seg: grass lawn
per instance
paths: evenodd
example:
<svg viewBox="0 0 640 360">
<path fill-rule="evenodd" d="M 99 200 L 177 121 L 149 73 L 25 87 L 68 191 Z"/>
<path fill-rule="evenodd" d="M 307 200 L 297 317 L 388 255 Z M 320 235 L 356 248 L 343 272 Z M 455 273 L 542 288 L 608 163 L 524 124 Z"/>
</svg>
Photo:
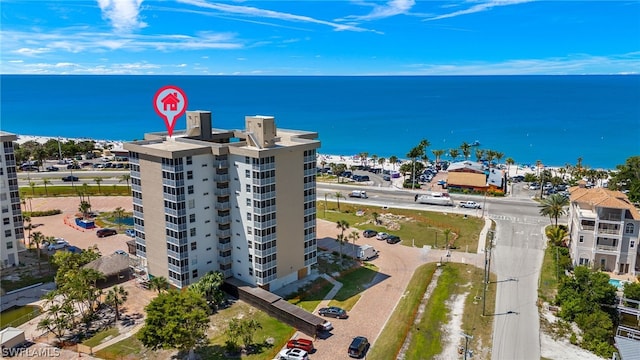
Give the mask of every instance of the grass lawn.
<svg viewBox="0 0 640 360">
<path fill-rule="evenodd" d="M 98 345 L 104 341 L 107 337 L 114 337 L 120 334 L 117 328 L 113 327 L 108 329 L 99 332 L 92 337 L 84 341 L 82 344 L 90 347 L 94 347 Z"/>
<path fill-rule="evenodd" d="M 146 351 L 146 350 L 140 341 L 134 335 L 130 337 L 105 348 L 96 352 L 94 356 L 104 359 L 112 360 L 119 359 L 137 359 L 141 358 L 141 354 Z"/>
<path fill-rule="evenodd" d="M 344 220 L 348 222 L 351 228 L 356 228 L 361 230 L 370 229 L 387 232 L 400 236 L 402 244 L 411 246 L 414 242 L 417 247 L 429 245 L 435 248 L 444 248 L 447 242 L 445 232 L 447 228 L 450 232 L 448 239 L 449 243 L 460 251 L 476 251 L 480 232 L 484 224 L 484 220 L 476 217 L 465 217 L 461 214 L 448 213 L 444 211 L 440 212 L 421 211 L 401 209 L 384 209 L 380 207 L 341 203 L 339 212 L 337 202 L 331 201 L 326 203 L 326 212 L 324 201 L 318 201 L 317 206 L 317 217 L 326 220 L 333 222 Z M 373 225 L 373 215 L 374 211 L 380 215 L 388 214 L 398 218 L 397 222 L 401 225 L 399 230 L 390 231 L 381 226 Z M 336 229 L 336 235 L 340 231 Z"/>
<path fill-rule="evenodd" d="M 1 284 L 3 291 L 7 292 L 23 288 L 32 285 L 40 283 L 44 283 L 53 282 L 56 274 L 44 274 L 40 276 L 34 276 L 27 274 L 22 274 L 19 280 L 1 280 Z M 44 273 L 48 266 L 43 263 L 42 266 Z"/>
<path fill-rule="evenodd" d="M 125 182 L 118 185 L 114 184 L 110 185 L 102 185 L 98 187 L 93 178 L 84 178 L 79 175 L 79 181 L 75 182 L 77 186 L 66 185 L 58 186 L 47 185 L 45 189 L 43 185 L 42 180 L 32 181 L 36 186 L 32 188 L 30 187 L 22 187 L 19 189 L 21 198 L 36 197 L 76 196 L 80 192 L 92 196 L 129 196 L 131 195 L 129 187 L 127 187 Z M 83 187 L 82 183 L 86 183 L 88 187 Z"/>
<path fill-rule="evenodd" d="M 337 293 L 333 300 L 329 302 L 329 306 L 338 306 L 348 311 L 352 309 L 359 299 L 362 293 L 366 288 L 365 286 L 371 282 L 378 273 L 378 268 L 373 264 L 365 262 L 363 266 L 359 267 L 352 271 L 348 272 L 336 280 L 343 284 L 342 288 Z"/>
<path fill-rule="evenodd" d="M 29 306 L 27 305 L 8 310 L 3 311 L 0 315 L 0 329 L 9 326 L 16 327 L 30 320 L 39 315 L 40 315 L 41 311 L 38 306 Z"/>
<path fill-rule="evenodd" d="M 540 276 L 539 287 L 538 291 L 539 297 L 546 301 L 550 302 L 553 301 L 557 293 L 558 285 L 558 280 L 556 271 L 557 267 L 556 260 L 556 251 L 554 246 L 548 245 L 545 251 Z"/>
<path fill-rule="evenodd" d="M 288 302 L 301 307 L 306 310 L 313 313 L 313 312 L 326 295 L 334 286 L 324 278 L 319 277 L 310 284 L 309 288 L 298 294 L 292 294 L 291 298 L 287 299 Z"/>
</svg>

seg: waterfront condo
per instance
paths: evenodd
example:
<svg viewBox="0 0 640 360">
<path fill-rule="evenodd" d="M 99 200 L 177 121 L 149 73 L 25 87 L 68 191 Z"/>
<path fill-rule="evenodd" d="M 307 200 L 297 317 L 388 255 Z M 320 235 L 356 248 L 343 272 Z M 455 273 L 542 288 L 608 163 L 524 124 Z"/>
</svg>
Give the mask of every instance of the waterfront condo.
<svg viewBox="0 0 640 360">
<path fill-rule="evenodd" d="M 14 155 L 14 143 L 17 139 L 17 135 L 0 131 L 0 139 L 2 142 L 2 148 L 0 148 L 0 203 L 2 222 L 2 230 L 0 233 L 0 251 L 1 267 L 15 266 L 19 264 L 19 259 L 18 255 L 19 247 L 19 240 L 24 238 L 23 229 L 23 222 L 17 177 L 16 162 Z"/>
<path fill-rule="evenodd" d="M 320 145 L 315 132 L 277 129 L 274 118 L 265 116 L 246 116 L 244 130 L 225 130 L 212 128 L 211 112 L 189 111 L 187 115 L 187 129 L 168 137 L 166 133 L 145 133 L 145 140 L 127 143 L 123 146 L 130 152 L 131 176 L 136 252 L 149 276 L 164 276 L 175 286 L 181 288 L 195 282 L 209 271 L 219 270 L 227 277 L 233 277 L 268 290 L 274 290 L 308 275 L 316 261 L 316 150 Z"/>
<path fill-rule="evenodd" d="M 638 249 L 638 242 L 640 226 L 640 213 L 622 192 L 599 188 L 588 189 L 583 186 L 577 186 L 570 189 L 569 225 L 570 239 L 570 252 L 574 265 L 583 265 L 622 275 L 627 274 L 633 276 L 640 271 L 640 253 Z"/>
</svg>

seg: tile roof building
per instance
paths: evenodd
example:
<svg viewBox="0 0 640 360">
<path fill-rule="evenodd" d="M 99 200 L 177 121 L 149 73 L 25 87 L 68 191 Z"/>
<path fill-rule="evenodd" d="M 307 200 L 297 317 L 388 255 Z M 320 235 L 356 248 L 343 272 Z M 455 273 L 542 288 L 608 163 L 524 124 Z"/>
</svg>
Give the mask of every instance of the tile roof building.
<svg viewBox="0 0 640 360">
<path fill-rule="evenodd" d="M 577 186 L 569 189 L 570 193 L 569 222 L 568 222 L 570 237 L 570 252 L 574 265 L 584 265 L 619 274 L 628 274 L 633 276 L 640 272 L 640 252 L 638 248 L 640 225 L 640 213 L 622 192 L 599 188 L 588 189 L 584 187 Z"/>
<path fill-rule="evenodd" d="M 174 132 L 173 137 L 167 137 L 167 132 L 145 134 L 145 140 L 125 144 L 130 160 L 136 252 L 149 276 L 165 276 L 173 286 L 181 288 L 196 281 L 208 272 L 220 270 L 227 278 L 232 277 L 268 290 L 274 290 L 307 276 L 317 261 L 316 232 L 316 150 L 320 145 L 315 132 L 277 129 L 273 116 L 246 116 L 244 130 L 212 129 L 211 112 L 187 111 L 187 130 Z"/>
</svg>

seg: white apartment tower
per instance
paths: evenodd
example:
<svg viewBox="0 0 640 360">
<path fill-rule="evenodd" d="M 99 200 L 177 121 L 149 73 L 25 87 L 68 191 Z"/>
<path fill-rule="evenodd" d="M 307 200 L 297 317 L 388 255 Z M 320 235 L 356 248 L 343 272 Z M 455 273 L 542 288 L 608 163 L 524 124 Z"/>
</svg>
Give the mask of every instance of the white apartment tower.
<svg viewBox="0 0 640 360">
<path fill-rule="evenodd" d="M 258 116 L 245 117 L 245 130 L 231 130 L 211 129 L 211 112 L 189 111 L 187 115 L 187 129 L 168 137 L 166 133 L 145 133 L 145 140 L 124 144 L 130 153 L 131 177 L 137 254 L 150 276 L 164 276 L 174 285 L 180 288 L 196 281 L 207 272 L 219 270 L 227 277 L 233 277 L 269 290 L 274 290 L 308 275 L 316 260 L 316 150 L 320 145 L 315 132 L 276 129 L 274 117 Z"/>
<path fill-rule="evenodd" d="M 2 143 L 0 150 L 0 203 L 2 222 L 0 249 L 1 268 L 19 265 L 18 251 L 19 249 L 19 240 L 24 238 L 23 229 L 23 220 L 21 210 L 16 167 L 16 161 L 14 155 L 14 143 L 17 139 L 16 135 L 2 131 L 0 131 L 0 139 Z"/>
</svg>

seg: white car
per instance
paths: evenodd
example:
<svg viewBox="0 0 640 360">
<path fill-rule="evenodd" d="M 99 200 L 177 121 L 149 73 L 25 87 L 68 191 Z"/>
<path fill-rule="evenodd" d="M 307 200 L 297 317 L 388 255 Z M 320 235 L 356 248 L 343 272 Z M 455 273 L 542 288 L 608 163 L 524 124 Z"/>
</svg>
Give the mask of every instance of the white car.
<svg viewBox="0 0 640 360">
<path fill-rule="evenodd" d="M 481 208 L 480 204 L 474 201 L 461 201 L 459 205 L 460 207 L 465 208 L 479 209 Z"/>
<path fill-rule="evenodd" d="M 376 239 L 380 240 L 384 240 L 390 235 L 384 232 L 380 232 L 376 235 Z"/>
<path fill-rule="evenodd" d="M 69 246 L 70 244 L 66 241 L 63 239 L 59 239 L 61 238 L 55 240 L 57 241 L 54 243 L 49 244 L 47 248 L 48 251 L 52 251 L 62 249 Z"/>
<path fill-rule="evenodd" d="M 279 359 L 284 360 L 307 360 L 309 359 L 307 351 L 301 349 L 295 348 L 291 348 L 293 349 L 285 349 L 281 351 L 279 355 Z"/>
</svg>

